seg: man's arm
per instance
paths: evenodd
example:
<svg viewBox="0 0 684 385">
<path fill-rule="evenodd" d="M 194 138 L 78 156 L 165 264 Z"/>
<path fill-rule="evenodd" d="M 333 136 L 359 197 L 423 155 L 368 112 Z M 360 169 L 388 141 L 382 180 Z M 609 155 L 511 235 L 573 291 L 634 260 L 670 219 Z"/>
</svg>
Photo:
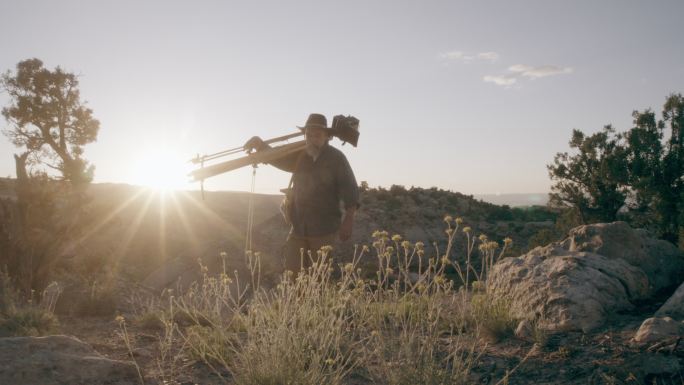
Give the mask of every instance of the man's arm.
<svg viewBox="0 0 684 385">
<path fill-rule="evenodd" d="M 345 241 L 351 238 L 355 213 L 360 205 L 359 189 L 353 172 L 345 156 L 342 156 L 338 169 L 337 182 L 341 199 L 344 205 L 345 210 L 344 217 L 340 226 L 339 233 L 339 237 L 341 241 Z"/>
<path fill-rule="evenodd" d="M 341 241 L 346 241 L 351 238 L 353 230 L 353 223 L 356 210 L 356 207 L 351 207 L 346 209 L 338 234 Z"/>
<path fill-rule="evenodd" d="M 269 164 L 284 171 L 292 173 L 296 171 L 298 160 L 303 151 L 298 151 L 291 154 L 286 155 L 285 157 L 270 161 Z"/>
<path fill-rule="evenodd" d="M 295 171 L 298 159 L 302 151 L 299 151 L 294 153 L 286 155 L 285 157 L 267 162 L 275 167 L 287 172 L 293 172 Z M 269 144 L 265 143 L 260 137 L 254 136 L 247 141 L 243 147 L 245 148 L 246 152 L 250 152 L 256 150 L 257 152 L 267 150 L 272 148 Z"/>
</svg>

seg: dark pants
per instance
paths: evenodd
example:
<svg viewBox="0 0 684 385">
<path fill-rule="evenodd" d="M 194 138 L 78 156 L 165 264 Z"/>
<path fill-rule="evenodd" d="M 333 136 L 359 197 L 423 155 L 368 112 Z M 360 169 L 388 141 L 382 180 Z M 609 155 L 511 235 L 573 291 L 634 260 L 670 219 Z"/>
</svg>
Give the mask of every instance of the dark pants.
<svg viewBox="0 0 684 385">
<path fill-rule="evenodd" d="M 289 270 L 296 274 L 302 269 L 309 267 L 317 258 L 317 251 L 322 247 L 327 245 L 334 246 L 337 234 L 335 233 L 319 237 L 304 237 L 298 236 L 291 232 L 286 241 L 284 248 L 284 264 L 285 270 Z M 309 251 L 311 256 L 309 258 Z"/>
</svg>

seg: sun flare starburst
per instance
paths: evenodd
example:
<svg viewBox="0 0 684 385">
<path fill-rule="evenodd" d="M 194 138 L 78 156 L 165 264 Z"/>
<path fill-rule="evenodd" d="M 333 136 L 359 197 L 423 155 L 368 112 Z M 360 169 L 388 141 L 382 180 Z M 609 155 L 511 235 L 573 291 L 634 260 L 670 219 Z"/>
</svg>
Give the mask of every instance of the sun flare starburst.
<svg viewBox="0 0 684 385">
<path fill-rule="evenodd" d="M 190 185 L 187 175 L 191 168 L 190 164 L 186 161 L 187 159 L 178 152 L 168 148 L 159 147 L 149 149 L 135 159 L 131 182 L 138 185 L 146 186 L 159 191 L 167 191 L 183 189 L 187 189 Z"/>
</svg>

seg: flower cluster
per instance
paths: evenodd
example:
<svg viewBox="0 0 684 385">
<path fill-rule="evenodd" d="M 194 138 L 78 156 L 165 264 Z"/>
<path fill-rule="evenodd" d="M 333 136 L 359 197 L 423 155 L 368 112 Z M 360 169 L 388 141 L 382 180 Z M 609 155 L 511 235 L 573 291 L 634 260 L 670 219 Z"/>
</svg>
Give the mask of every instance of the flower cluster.
<svg viewBox="0 0 684 385">
<path fill-rule="evenodd" d="M 498 243 L 495 241 L 486 241 L 486 238 L 484 242 L 479 245 L 479 250 L 483 252 L 494 251 L 499 247 Z"/>
</svg>

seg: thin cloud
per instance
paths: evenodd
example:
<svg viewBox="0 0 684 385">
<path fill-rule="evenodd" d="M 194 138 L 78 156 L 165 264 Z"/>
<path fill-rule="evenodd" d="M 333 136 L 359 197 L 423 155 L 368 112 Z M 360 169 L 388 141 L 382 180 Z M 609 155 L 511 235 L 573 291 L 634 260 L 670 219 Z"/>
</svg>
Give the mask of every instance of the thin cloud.
<svg viewBox="0 0 684 385">
<path fill-rule="evenodd" d="M 477 58 L 480 59 L 484 60 L 495 61 L 499 59 L 499 57 L 498 53 L 494 52 L 482 52 L 477 54 Z"/>
<path fill-rule="evenodd" d="M 461 51 L 453 51 L 449 52 L 441 53 L 440 56 L 441 58 L 451 60 L 458 60 L 463 59 L 464 55 L 465 54 Z"/>
<path fill-rule="evenodd" d="M 573 68 L 567 67 L 562 68 L 557 66 L 551 65 L 546 65 L 535 67 L 519 64 L 509 67 L 509 71 L 520 74 L 520 75 L 528 78 L 533 79 L 557 75 L 564 74 L 568 74 L 573 72 Z"/>
<path fill-rule="evenodd" d="M 492 61 L 496 61 L 499 57 L 498 53 L 494 52 L 483 52 L 474 54 L 468 53 L 461 51 L 452 51 L 448 52 L 444 52 L 439 54 L 441 58 L 446 60 L 453 61 L 469 62 L 476 59 L 481 60 Z"/>
<path fill-rule="evenodd" d="M 507 75 L 500 76 L 496 76 L 488 75 L 483 78 L 484 82 L 489 82 L 493 83 L 497 85 L 506 86 L 510 86 L 516 83 L 518 79 L 514 76 L 505 76 Z"/>
<path fill-rule="evenodd" d="M 490 82 L 502 86 L 510 86 L 519 82 L 517 81 L 524 78 L 532 80 L 545 77 L 572 73 L 575 70 L 571 67 L 561 67 L 553 65 L 532 66 L 519 64 L 508 67 L 509 74 L 499 75 L 487 75 L 482 79 L 486 82 Z"/>
</svg>

